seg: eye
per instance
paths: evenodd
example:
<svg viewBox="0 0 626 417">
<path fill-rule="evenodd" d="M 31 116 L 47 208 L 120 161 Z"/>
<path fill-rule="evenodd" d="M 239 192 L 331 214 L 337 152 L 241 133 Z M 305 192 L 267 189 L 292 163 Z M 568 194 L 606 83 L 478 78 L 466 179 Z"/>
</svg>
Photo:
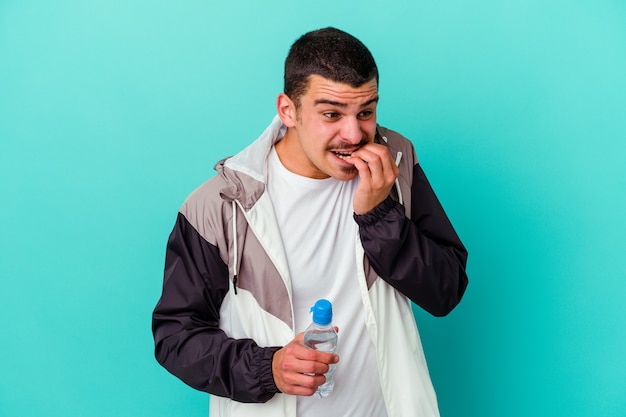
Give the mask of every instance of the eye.
<svg viewBox="0 0 626 417">
<path fill-rule="evenodd" d="M 330 111 L 328 112 L 324 112 L 323 115 L 325 117 L 332 120 L 338 119 L 340 117 L 339 113 Z"/>
<path fill-rule="evenodd" d="M 371 118 L 374 114 L 375 113 L 371 110 L 364 110 L 358 114 L 358 117 L 363 120 L 366 120 Z"/>
</svg>

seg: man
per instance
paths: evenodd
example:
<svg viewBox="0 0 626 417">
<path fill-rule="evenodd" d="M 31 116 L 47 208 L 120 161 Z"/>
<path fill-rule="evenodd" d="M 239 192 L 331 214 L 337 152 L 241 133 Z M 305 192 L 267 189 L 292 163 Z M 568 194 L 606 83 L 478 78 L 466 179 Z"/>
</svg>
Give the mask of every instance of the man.
<svg viewBox="0 0 626 417">
<path fill-rule="evenodd" d="M 216 167 L 219 174 L 194 191 L 183 204 L 168 242 L 163 292 L 152 317 L 157 359 L 163 366 L 190 386 L 213 394 L 210 404 L 210 416 L 390 416 L 438 416 L 438 408 L 409 300 L 435 315 L 446 315 L 458 304 L 466 287 L 466 251 L 447 218 L 418 163 L 412 144 L 399 134 L 377 125 L 378 73 L 373 57 L 364 45 L 351 35 L 331 27 L 307 33 L 294 43 L 285 62 L 285 91 L 277 97 L 277 117 L 259 138 L 236 156 L 220 161 Z M 302 332 L 310 322 L 309 308 L 321 297 L 333 302 L 334 322 L 340 329 L 337 355 L 304 348 Z M 310 397 L 325 379 L 329 364 L 338 362 L 333 394 L 323 399 Z"/>
</svg>

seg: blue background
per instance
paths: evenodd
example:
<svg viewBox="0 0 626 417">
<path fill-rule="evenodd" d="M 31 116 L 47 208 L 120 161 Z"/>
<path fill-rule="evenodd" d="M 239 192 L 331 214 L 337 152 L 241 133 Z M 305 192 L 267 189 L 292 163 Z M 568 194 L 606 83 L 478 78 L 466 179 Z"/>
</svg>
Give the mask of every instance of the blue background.
<svg viewBox="0 0 626 417">
<path fill-rule="evenodd" d="M 358 36 L 373 52 L 381 72 L 379 122 L 412 138 L 429 178 L 470 253 L 470 285 L 462 304 L 447 318 L 436 318 L 415 310 L 443 417 L 626 416 L 625 248 L 626 176 L 626 3 L 620 0 L 400 1 L 234 1 L 230 2 L 142 0 L 78 1 L 0 0 L 0 320 L 0 416 L 206 416 L 207 395 L 190 389 L 157 365 L 153 357 L 149 315 L 160 293 L 165 244 L 179 206 L 190 191 L 213 174 L 213 162 L 241 149 L 263 130 L 275 113 L 275 99 L 282 87 L 282 65 L 290 44 L 303 32 L 332 24 Z"/>
</svg>

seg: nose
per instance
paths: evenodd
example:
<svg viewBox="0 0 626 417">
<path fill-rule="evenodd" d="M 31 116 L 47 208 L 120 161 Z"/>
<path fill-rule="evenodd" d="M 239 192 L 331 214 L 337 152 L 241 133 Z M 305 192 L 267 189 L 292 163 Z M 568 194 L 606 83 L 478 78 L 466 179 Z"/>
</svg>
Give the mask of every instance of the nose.
<svg viewBox="0 0 626 417">
<path fill-rule="evenodd" d="M 361 130 L 360 121 L 355 117 L 344 117 L 344 123 L 341 130 L 341 138 L 345 141 L 351 144 L 356 144 L 360 143 L 363 137 L 363 133 Z"/>
</svg>

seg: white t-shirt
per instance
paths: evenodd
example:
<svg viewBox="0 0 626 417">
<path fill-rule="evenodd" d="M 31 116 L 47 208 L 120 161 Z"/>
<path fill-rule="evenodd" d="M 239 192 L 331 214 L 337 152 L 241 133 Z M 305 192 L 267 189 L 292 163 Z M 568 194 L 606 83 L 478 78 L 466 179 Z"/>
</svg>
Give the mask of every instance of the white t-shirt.
<svg viewBox="0 0 626 417">
<path fill-rule="evenodd" d="M 355 252 L 359 228 L 353 218 L 353 197 L 359 178 L 349 181 L 342 181 L 331 178 L 321 180 L 304 177 L 288 171 L 281 163 L 276 151 L 272 149 L 268 163 L 269 174 L 267 188 L 273 204 L 285 249 L 291 277 L 296 333 L 304 331 L 312 321 L 310 309 L 319 298 L 329 299 L 333 306 L 333 324 L 339 327 L 339 339 L 337 353 L 340 358 L 337 368 L 334 391 L 330 396 L 321 399 L 301 396 L 297 398 L 297 417 L 339 416 L 382 417 L 387 416 L 379 380 L 374 346 L 365 327 L 364 314 L 357 275 L 357 263 Z"/>
</svg>

